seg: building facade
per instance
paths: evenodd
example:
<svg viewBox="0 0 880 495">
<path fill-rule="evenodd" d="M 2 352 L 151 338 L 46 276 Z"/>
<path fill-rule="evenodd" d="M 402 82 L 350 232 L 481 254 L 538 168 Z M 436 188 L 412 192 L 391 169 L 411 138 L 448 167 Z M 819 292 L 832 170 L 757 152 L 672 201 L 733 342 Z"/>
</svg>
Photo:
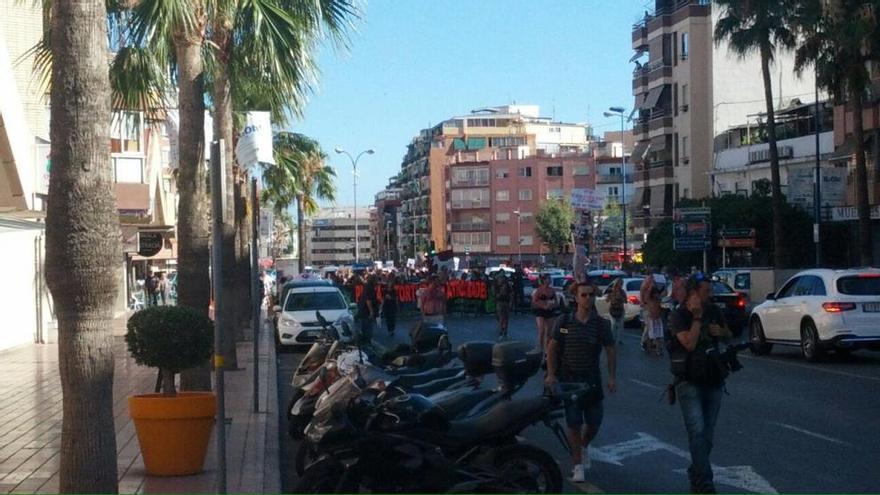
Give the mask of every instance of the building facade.
<svg viewBox="0 0 880 495">
<path fill-rule="evenodd" d="M 356 261 L 355 249 L 358 249 L 360 262 L 370 262 L 373 258 L 373 253 L 370 232 L 370 219 L 374 208 L 357 208 L 357 218 L 353 207 L 333 207 L 321 209 L 316 215 L 309 218 L 306 223 L 306 264 L 316 267 L 351 265 Z M 356 230 L 358 234 L 356 247 L 355 234 Z"/>
<path fill-rule="evenodd" d="M 390 182 L 388 187 L 376 194 L 374 201 L 374 215 L 371 219 L 371 233 L 374 257 L 376 261 L 381 260 L 385 262 L 398 262 L 401 258 L 401 254 L 398 250 L 400 234 L 400 225 L 399 210 L 401 203 L 400 199 L 402 190 L 395 176 Z"/>
<path fill-rule="evenodd" d="M 766 110 L 759 57 L 755 54 L 742 57 L 731 52 L 726 43 L 715 44 L 713 40 L 714 25 L 720 15 L 707 0 L 654 0 L 654 10 L 633 26 L 632 45 L 636 67 L 633 74 L 634 116 L 633 132 L 636 143 L 633 154 L 635 165 L 635 194 L 630 206 L 633 218 L 632 239 L 637 245 L 651 227 L 670 215 L 678 199 L 707 197 L 710 193 L 710 172 L 713 162 L 714 136 L 747 121 L 749 116 Z M 771 70 L 774 97 L 781 108 L 796 97 L 812 96 L 814 80 L 808 73 L 801 80 L 793 71 L 793 54 L 778 52 Z"/>
</svg>

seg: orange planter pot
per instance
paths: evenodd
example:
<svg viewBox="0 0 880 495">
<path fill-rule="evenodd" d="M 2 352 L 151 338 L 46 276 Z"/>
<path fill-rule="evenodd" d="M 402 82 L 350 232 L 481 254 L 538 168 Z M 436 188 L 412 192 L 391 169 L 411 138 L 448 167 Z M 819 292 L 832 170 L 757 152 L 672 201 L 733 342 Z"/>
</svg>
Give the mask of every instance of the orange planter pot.
<svg viewBox="0 0 880 495">
<path fill-rule="evenodd" d="M 149 394 L 132 396 L 128 398 L 130 415 L 134 421 L 141 450 L 147 472 L 152 475 L 163 476 L 173 476 L 195 474 L 203 471 L 207 450 L 215 420 L 216 398 L 214 394 L 209 392 L 179 392 L 176 397 L 166 397 L 160 394 Z"/>
</svg>

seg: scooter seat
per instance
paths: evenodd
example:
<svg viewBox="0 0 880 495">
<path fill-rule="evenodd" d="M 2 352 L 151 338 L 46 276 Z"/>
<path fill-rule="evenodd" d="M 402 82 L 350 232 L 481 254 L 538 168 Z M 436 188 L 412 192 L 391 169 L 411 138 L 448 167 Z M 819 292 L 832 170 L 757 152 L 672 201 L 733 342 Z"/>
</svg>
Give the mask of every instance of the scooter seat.
<svg viewBox="0 0 880 495">
<path fill-rule="evenodd" d="M 445 390 L 451 386 L 458 383 L 466 379 L 463 373 L 460 375 L 439 379 L 423 384 L 414 386 L 408 389 L 409 392 L 413 394 L 418 394 L 426 396 L 432 395 L 438 392 Z"/>
<path fill-rule="evenodd" d="M 442 408 L 448 418 L 453 419 L 462 417 L 476 405 L 499 392 L 488 389 L 478 389 L 474 390 L 460 389 L 448 391 L 442 391 L 429 397 L 430 400 Z"/>
<path fill-rule="evenodd" d="M 518 433 L 518 431 L 510 431 L 512 427 L 519 426 L 523 428 L 538 418 L 536 416 L 546 407 L 548 398 L 543 397 L 535 397 L 505 401 L 495 406 L 484 414 L 471 418 L 451 421 L 450 426 L 446 433 L 450 440 L 471 442 L 482 441 L 498 436 Z"/>
<path fill-rule="evenodd" d="M 459 375 L 464 369 L 460 367 L 453 367 L 451 368 L 437 368 L 417 373 L 398 375 L 394 381 L 394 385 L 409 389 L 414 386 L 424 384 L 439 379 Z"/>
</svg>

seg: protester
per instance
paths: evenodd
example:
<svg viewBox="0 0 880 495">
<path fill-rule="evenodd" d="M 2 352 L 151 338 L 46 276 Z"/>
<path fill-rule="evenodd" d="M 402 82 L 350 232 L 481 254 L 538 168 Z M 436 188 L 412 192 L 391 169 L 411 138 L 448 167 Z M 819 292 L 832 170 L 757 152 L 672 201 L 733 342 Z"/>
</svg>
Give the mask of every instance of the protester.
<svg viewBox="0 0 880 495">
<path fill-rule="evenodd" d="M 611 320 L 611 327 L 614 340 L 618 345 L 623 343 L 621 336 L 625 321 L 625 305 L 627 301 L 627 295 L 623 288 L 623 278 L 617 278 L 613 283 L 606 297 L 609 307 L 609 313 Z"/>
<path fill-rule="evenodd" d="M 419 297 L 419 306 L 422 313 L 422 321 L 426 323 L 444 323 L 447 302 L 445 291 L 437 275 L 431 275 L 429 278 L 429 287 L 423 289 Z"/>
<path fill-rule="evenodd" d="M 538 344 L 543 353 L 546 348 L 546 343 L 550 333 L 554 327 L 556 315 L 556 292 L 550 285 L 550 275 L 544 274 L 540 277 L 541 285 L 533 292 L 532 299 L 532 305 L 536 318 L 536 322 L 538 333 Z"/>
<path fill-rule="evenodd" d="M 657 355 L 662 355 L 663 347 L 664 325 L 661 307 L 663 288 L 657 281 L 655 275 L 652 273 L 646 277 L 641 286 L 640 291 L 640 296 L 643 309 L 643 317 L 644 325 L 641 342 L 642 350 Z"/>
<path fill-rule="evenodd" d="M 376 293 L 376 282 L 374 276 L 369 276 L 363 286 L 363 290 L 358 303 L 358 319 L 360 324 L 361 340 L 367 344 L 372 340 L 373 330 L 378 313 L 379 308 Z"/>
<path fill-rule="evenodd" d="M 158 305 L 158 289 L 159 285 L 157 277 L 154 273 L 149 273 L 151 274 L 146 275 L 144 286 L 146 293 L 146 306 L 154 306 Z"/>
<path fill-rule="evenodd" d="M 387 329 L 389 335 L 392 337 L 395 331 L 398 307 L 398 297 L 395 277 L 393 273 L 389 277 L 384 289 L 381 313 L 385 321 Z"/>
<path fill-rule="evenodd" d="M 568 429 L 568 438 L 571 445 L 572 482 L 585 482 L 585 471 L 590 468 L 589 445 L 598 432 L 604 415 L 600 355 L 604 347 L 606 354 L 608 370 L 607 388 L 610 393 L 616 392 L 616 348 L 609 322 L 600 316 L 595 309 L 596 287 L 587 282 L 572 284 L 572 293 L 575 297 L 576 313 L 564 315 L 555 326 L 548 343 L 547 354 L 547 373 L 544 384 L 553 388 L 558 382 L 588 384 L 593 387 L 583 399 L 566 406 L 565 416 Z"/>
<path fill-rule="evenodd" d="M 670 344 L 670 354 L 675 382 L 675 396 L 679 402 L 688 436 L 691 464 L 688 471 L 691 493 L 715 493 L 710 456 L 713 445 L 714 429 L 720 410 L 725 377 L 718 372 L 718 363 L 708 358 L 708 351 L 713 348 L 717 350 L 720 341 L 729 339 L 732 335 L 719 308 L 711 303 L 712 283 L 701 273 L 697 273 L 686 282 L 686 300 L 670 316 L 671 331 L 675 337 Z"/>
<path fill-rule="evenodd" d="M 513 288 L 511 282 L 505 274 L 503 270 L 499 270 L 496 274 L 494 285 L 494 289 L 496 316 L 498 324 L 499 340 L 505 340 L 508 336 L 509 319 L 513 294 Z"/>
</svg>

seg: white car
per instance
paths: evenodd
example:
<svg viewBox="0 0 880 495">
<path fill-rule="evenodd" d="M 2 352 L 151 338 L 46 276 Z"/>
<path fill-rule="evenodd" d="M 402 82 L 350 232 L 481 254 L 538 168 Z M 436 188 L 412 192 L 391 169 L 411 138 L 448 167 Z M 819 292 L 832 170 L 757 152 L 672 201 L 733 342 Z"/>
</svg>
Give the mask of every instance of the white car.
<svg viewBox="0 0 880 495">
<path fill-rule="evenodd" d="M 278 343 L 283 346 L 306 346 L 315 341 L 321 334 L 322 328 L 316 317 L 316 312 L 320 311 L 322 316 L 328 321 L 338 325 L 343 321 L 348 321 L 352 326 L 353 316 L 351 310 L 340 290 L 333 286 L 310 286 L 293 288 L 288 291 L 278 320 L 277 329 Z"/>
<path fill-rule="evenodd" d="M 846 270 L 814 269 L 800 272 L 790 279 L 775 293 L 768 294 L 766 301 L 753 309 L 749 321 L 749 337 L 752 351 L 756 354 L 768 354 L 774 344 L 799 346 L 805 359 L 816 362 L 828 350 L 846 353 L 862 347 L 880 351 L 880 269 L 856 269 Z"/>
<path fill-rule="evenodd" d="M 627 297 L 627 301 L 624 305 L 624 322 L 634 321 L 639 318 L 641 310 L 640 291 L 644 278 L 623 278 L 623 287 Z M 607 300 L 607 295 L 610 293 L 611 285 L 607 285 L 603 291 L 601 296 L 596 299 L 595 305 L 599 315 L 610 318 L 609 307 L 610 306 Z"/>
</svg>

